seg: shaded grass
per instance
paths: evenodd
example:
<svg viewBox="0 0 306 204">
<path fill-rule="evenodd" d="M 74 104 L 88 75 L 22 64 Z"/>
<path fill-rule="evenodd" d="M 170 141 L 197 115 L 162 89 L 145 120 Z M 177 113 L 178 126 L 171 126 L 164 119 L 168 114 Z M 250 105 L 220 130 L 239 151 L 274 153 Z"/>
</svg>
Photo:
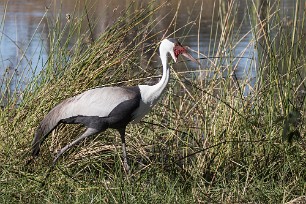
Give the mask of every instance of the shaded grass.
<svg viewBox="0 0 306 204">
<path fill-rule="evenodd" d="M 215 72 L 211 79 L 190 80 L 188 72 L 178 72 L 172 69 L 172 77 L 168 90 L 163 99 L 139 125 L 129 125 L 127 132 L 128 157 L 132 167 L 132 175 L 126 178 L 121 163 L 121 144 L 116 132 L 108 130 L 92 140 L 83 143 L 63 157 L 43 188 L 41 183 L 56 151 L 81 132 L 83 127 L 69 125 L 61 126 L 53 132 L 43 146 L 41 157 L 29 166 L 24 166 L 29 156 L 32 137 L 36 126 L 46 113 L 59 101 L 93 87 L 101 85 L 132 85 L 143 83 L 151 71 L 144 70 L 139 67 L 139 53 L 143 52 L 143 44 L 156 37 L 158 20 L 153 17 L 160 8 L 153 3 L 149 7 L 124 15 L 91 44 L 84 44 L 85 38 L 91 35 L 89 30 L 85 35 L 81 34 L 82 21 L 87 19 L 85 11 L 83 18 L 74 19 L 63 26 L 59 25 L 59 19 L 54 20 L 54 30 L 50 31 L 50 57 L 43 70 L 24 91 L 22 103 L 16 105 L 18 100 L 13 98 L 1 112 L 0 173 L 0 203 L 23 202 L 37 203 L 43 201 L 49 203 L 97 203 L 231 203 L 235 202 L 282 203 L 305 194 L 305 94 L 305 56 L 296 52 L 303 53 L 305 48 L 303 40 L 303 21 L 295 18 L 293 31 L 288 31 L 278 15 L 277 4 L 268 5 L 264 8 L 270 15 L 261 18 L 255 4 L 247 8 L 249 17 L 245 17 L 252 26 L 252 44 L 258 48 L 258 54 L 256 83 L 249 95 L 243 97 L 243 89 L 250 83 L 248 78 L 238 80 L 233 73 L 236 63 L 221 56 L 222 49 L 232 51 L 241 37 L 233 30 L 237 6 L 234 0 L 229 4 L 220 1 L 219 8 L 215 8 L 221 20 L 215 29 L 221 29 L 220 42 L 210 46 L 216 48 L 216 54 L 220 58 L 212 59 L 210 70 Z M 146 49 L 156 50 L 159 45 L 150 45 Z M 68 43 L 76 39 L 73 49 L 69 48 Z M 223 75 L 224 69 L 228 75 Z"/>
</svg>

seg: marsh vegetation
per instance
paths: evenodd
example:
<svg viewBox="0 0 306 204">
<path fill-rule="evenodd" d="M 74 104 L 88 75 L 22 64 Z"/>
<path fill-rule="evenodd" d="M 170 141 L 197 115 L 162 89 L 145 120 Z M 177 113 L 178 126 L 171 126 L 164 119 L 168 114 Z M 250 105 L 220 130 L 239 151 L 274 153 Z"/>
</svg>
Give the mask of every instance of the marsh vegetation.
<svg viewBox="0 0 306 204">
<path fill-rule="evenodd" d="M 72 12 L 64 22 L 60 15 L 44 16 L 50 28 L 48 32 L 48 58 L 37 74 L 32 75 L 30 82 L 20 88 L 23 78 L 15 75 L 4 75 L 1 86 L 1 101 L 3 106 L 0 112 L 0 203 L 7 203 L 141 203 L 283 203 L 306 194 L 305 91 L 305 2 L 296 0 L 292 20 L 281 17 L 282 8 L 278 1 L 249 1 L 245 9 L 245 15 L 237 30 L 237 9 L 240 1 L 214 1 L 212 21 L 208 57 L 199 44 L 190 48 L 201 61 L 202 67 L 190 67 L 188 62 L 181 60 L 179 71 L 176 64 L 171 64 L 171 79 L 166 93 L 150 114 L 138 124 L 128 126 L 126 140 L 132 174 L 126 177 L 121 162 L 121 143 L 116 131 L 108 130 L 91 140 L 85 141 L 62 158 L 43 187 L 41 185 L 57 151 L 79 134 L 83 127 L 72 125 L 62 125 L 50 134 L 42 149 L 41 156 L 30 165 L 25 165 L 30 156 L 31 141 L 38 123 L 51 108 L 62 100 L 94 87 L 115 85 L 119 86 L 143 84 L 156 81 L 161 73 L 157 51 L 159 39 L 170 36 L 179 37 L 187 46 L 190 29 L 201 30 L 201 11 L 195 19 L 187 18 L 185 27 L 175 27 L 177 15 L 181 15 L 178 5 L 173 15 L 171 24 L 165 29 L 160 29 L 160 10 L 170 4 L 153 2 L 136 10 L 132 3 L 114 23 L 98 36 L 92 37 L 92 30 L 97 25 L 95 21 L 89 21 L 90 8 L 84 9 L 77 18 Z M 250 39 L 245 48 L 253 47 L 252 52 L 246 55 L 244 49 L 237 55 L 235 48 L 247 35 Z M 235 75 L 239 62 L 247 59 L 242 77 Z M 250 28 L 246 35 L 240 33 L 246 23 Z M 201 38 L 201 32 L 197 32 L 196 40 Z M 15 85 L 11 87 L 12 79 Z"/>
</svg>

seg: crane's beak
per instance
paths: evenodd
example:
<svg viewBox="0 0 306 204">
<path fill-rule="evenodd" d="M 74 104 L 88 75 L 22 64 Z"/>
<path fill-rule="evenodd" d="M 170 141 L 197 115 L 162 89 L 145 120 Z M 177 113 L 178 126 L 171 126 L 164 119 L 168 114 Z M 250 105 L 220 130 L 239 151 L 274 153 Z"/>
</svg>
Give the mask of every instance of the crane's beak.
<svg viewBox="0 0 306 204">
<path fill-rule="evenodd" d="M 187 58 L 193 62 L 197 63 L 199 65 L 201 64 L 187 52 L 187 49 L 180 44 L 177 44 L 174 48 L 174 52 L 170 54 L 174 55 L 172 56 L 175 62 L 177 62 L 177 59 L 179 55 L 182 55 Z"/>
<path fill-rule="evenodd" d="M 199 65 L 201 64 L 194 58 L 186 51 L 181 53 L 184 57 L 185 57 L 192 61 L 193 62 L 197 63 Z"/>
</svg>

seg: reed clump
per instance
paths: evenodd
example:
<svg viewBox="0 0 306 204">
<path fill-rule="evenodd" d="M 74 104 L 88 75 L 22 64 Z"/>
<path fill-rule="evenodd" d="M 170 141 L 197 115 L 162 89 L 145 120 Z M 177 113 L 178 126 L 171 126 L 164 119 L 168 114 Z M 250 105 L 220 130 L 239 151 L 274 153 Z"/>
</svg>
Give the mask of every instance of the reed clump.
<svg viewBox="0 0 306 204">
<path fill-rule="evenodd" d="M 158 21 L 153 17 L 160 7 L 153 4 L 146 8 L 124 15 L 97 39 L 89 44 L 84 44 L 84 39 L 90 35 L 90 31 L 84 35 L 79 34 L 82 19 L 76 19 L 73 25 L 71 21 L 62 29 L 55 30 L 50 32 L 51 50 L 50 57 L 43 70 L 23 92 L 21 102 L 15 98 L 1 111 L 0 119 L 1 141 L 0 148 L 1 202 L 58 202 L 145 203 L 231 203 L 235 202 L 282 203 L 306 194 L 305 189 L 305 81 L 305 44 L 303 40 L 304 18 L 294 18 L 292 31 L 288 31 L 279 16 L 277 4 L 265 5 L 267 17 L 258 11 L 256 5 L 249 4 L 247 22 L 252 25 L 250 46 L 257 47 L 252 59 L 256 70 L 255 83 L 252 83 L 253 78 L 248 75 L 244 78 L 238 79 L 234 72 L 239 56 L 231 60 L 220 54 L 225 49 L 230 51 L 235 49 L 236 44 L 242 37 L 234 30 L 236 1 L 229 3 L 220 2 L 220 8 L 216 8 L 221 19 L 213 29 L 220 29 L 221 34 L 219 43 L 210 46 L 217 49 L 215 53 L 218 58 L 210 59 L 208 72 L 213 73 L 212 77 L 203 79 L 201 74 L 190 75 L 189 71 L 177 71 L 173 69 L 171 81 L 163 99 L 140 124 L 127 126 L 127 150 L 133 173 L 127 177 L 124 172 L 121 162 L 121 144 L 117 132 L 108 130 L 89 141 L 84 142 L 63 157 L 43 187 L 40 186 L 57 150 L 81 133 L 82 126 L 62 125 L 53 132 L 43 146 L 40 158 L 32 164 L 25 166 L 30 153 L 30 146 L 36 126 L 46 113 L 56 104 L 64 99 L 96 86 L 105 85 L 134 85 L 145 82 L 148 75 L 154 71 L 141 69 L 139 56 L 143 54 L 143 44 L 156 37 Z M 68 48 L 69 40 L 75 40 L 73 49 Z M 148 49 L 155 51 L 158 45 L 150 45 Z M 64 33 L 69 37 L 64 40 L 60 38 Z M 134 36 L 127 41 L 127 36 Z M 76 32 L 78 38 L 72 37 Z"/>
</svg>

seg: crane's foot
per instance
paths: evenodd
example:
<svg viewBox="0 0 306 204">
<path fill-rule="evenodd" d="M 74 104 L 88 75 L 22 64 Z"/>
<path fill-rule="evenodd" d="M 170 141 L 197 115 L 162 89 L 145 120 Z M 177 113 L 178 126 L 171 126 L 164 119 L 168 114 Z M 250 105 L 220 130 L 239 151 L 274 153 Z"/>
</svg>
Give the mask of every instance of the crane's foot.
<svg viewBox="0 0 306 204">
<path fill-rule="evenodd" d="M 126 175 L 130 175 L 130 167 L 127 163 L 127 161 L 125 161 L 124 160 L 123 165 Z"/>
<path fill-rule="evenodd" d="M 56 164 L 58 160 L 62 154 L 61 151 L 59 151 L 54 159 L 52 165 L 52 167 L 53 169 Z"/>
<path fill-rule="evenodd" d="M 34 161 L 34 157 L 32 156 L 25 162 L 25 166 L 27 166 L 33 162 Z"/>
</svg>

